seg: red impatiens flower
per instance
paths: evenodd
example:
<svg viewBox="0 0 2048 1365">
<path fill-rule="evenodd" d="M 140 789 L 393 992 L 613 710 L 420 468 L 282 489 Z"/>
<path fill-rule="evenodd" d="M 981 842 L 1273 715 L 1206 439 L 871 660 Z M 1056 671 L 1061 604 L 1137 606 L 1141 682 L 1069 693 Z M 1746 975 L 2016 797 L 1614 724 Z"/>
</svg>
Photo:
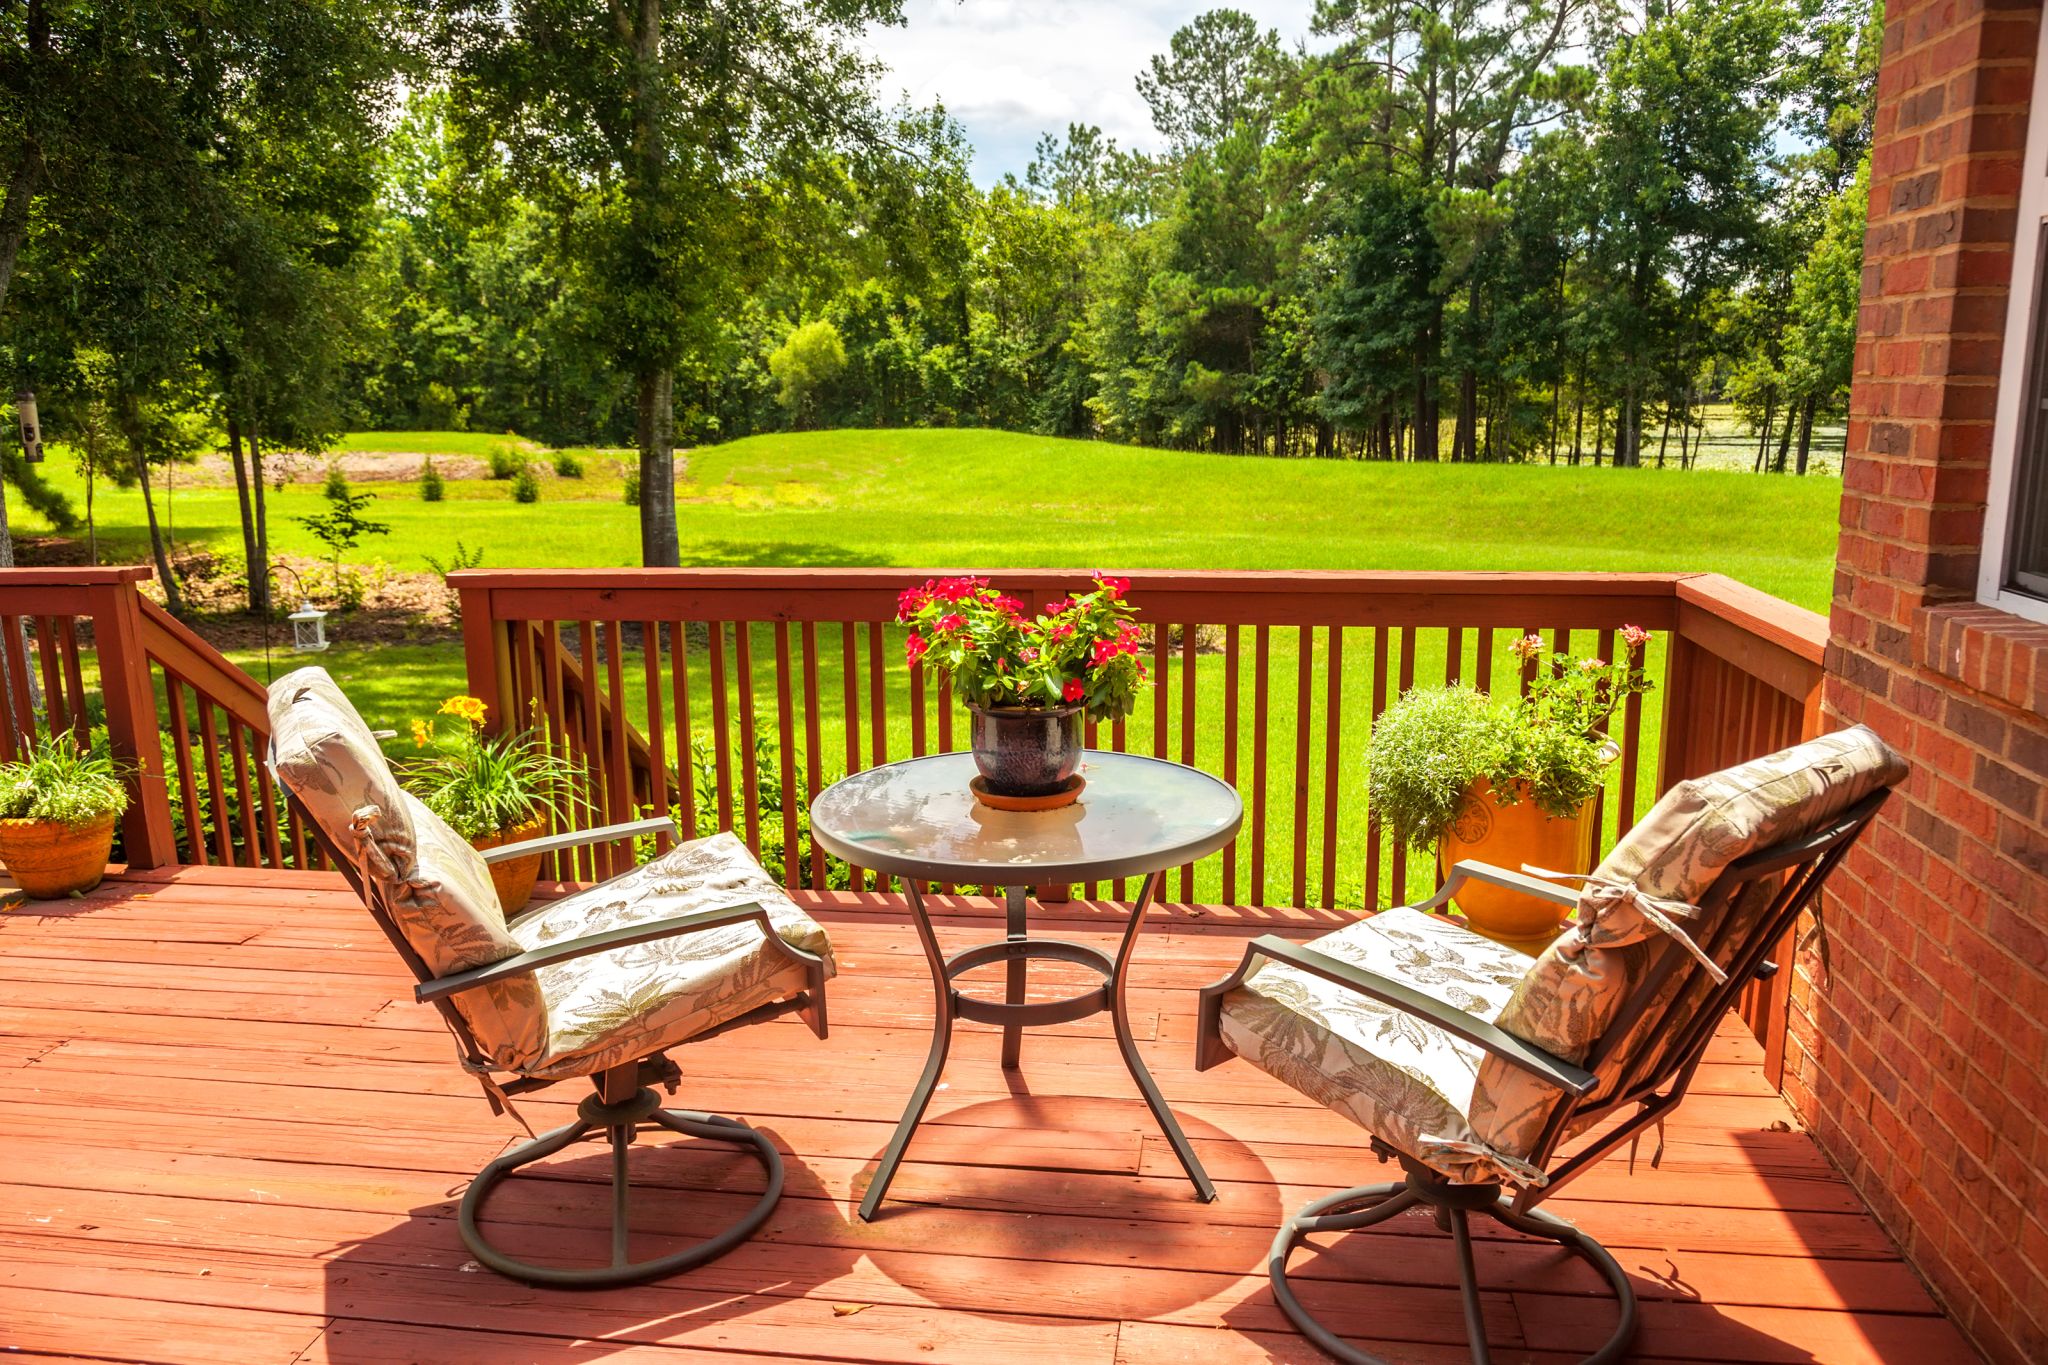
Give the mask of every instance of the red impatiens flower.
<svg viewBox="0 0 2048 1365">
<path fill-rule="evenodd" d="M 986 604 L 993 609 L 1013 616 L 1021 614 L 1023 604 L 1019 599 L 1005 595 L 997 595 L 988 599 Z"/>
<path fill-rule="evenodd" d="M 1073 703 L 1081 701 L 1085 694 L 1085 686 L 1079 678 L 1071 678 L 1066 683 L 1062 691 L 1063 700 L 1068 703 Z"/>
<path fill-rule="evenodd" d="M 1056 601 L 1045 603 L 1041 610 L 1041 614 L 1045 616 L 1057 616 L 1066 611 L 1071 605 L 1070 599 L 1061 599 Z"/>
<path fill-rule="evenodd" d="M 1620 633 L 1623 640 L 1632 649 L 1641 648 L 1649 639 L 1649 632 L 1640 626 L 1625 623 Z"/>
<path fill-rule="evenodd" d="M 915 666 L 929 650 L 929 642 L 914 631 L 907 636 L 905 643 L 906 662 Z"/>
<path fill-rule="evenodd" d="M 1127 594 L 1131 581 L 1127 578 L 1097 577 L 1097 584 L 1111 599 L 1121 599 Z"/>
<path fill-rule="evenodd" d="M 963 629 L 967 624 L 966 618 L 958 613 L 949 613 L 939 618 L 933 623 L 934 629 L 941 631 L 952 631 Z"/>
</svg>

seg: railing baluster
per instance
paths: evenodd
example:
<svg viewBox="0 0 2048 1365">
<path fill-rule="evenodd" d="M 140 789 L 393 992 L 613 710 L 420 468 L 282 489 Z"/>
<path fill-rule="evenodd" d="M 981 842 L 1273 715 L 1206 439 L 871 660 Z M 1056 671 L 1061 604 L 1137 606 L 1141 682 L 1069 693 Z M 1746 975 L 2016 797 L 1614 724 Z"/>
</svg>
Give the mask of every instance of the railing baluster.
<svg viewBox="0 0 2048 1365">
<path fill-rule="evenodd" d="M 67 678 L 72 710 L 74 732 L 79 742 L 84 743 L 89 739 L 89 720 L 85 703 L 86 693 L 82 673 L 75 617 L 59 617 L 64 669 Z"/>
<path fill-rule="evenodd" d="M 1169 753 L 1168 738 L 1169 698 L 1170 678 L 1169 673 L 1170 647 L 1168 626 L 1164 622 L 1154 625 L 1153 675 L 1153 736 L 1152 753 L 1154 757 L 1164 759 Z"/>
<path fill-rule="evenodd" d="M 1313 709 L 1314 631 L 1313 626 L 1300 626 L 1297 631 L 1297 688 L 1295 716 L 1293 833 L 1290 906 L 1305 907 L 1307 900 L 1308 824 Z"/>
<path fill-rule="evenodd" d="M 52 737 L 69 727 L 68 710 L 59 665 L 59 652 L 56 642 L 53 618 L 39 615 L 35 620 L 36 651 L 42 675 L 47 729 Z"/>
<path fill-rule="evenodd" d="M 735 826 L 731 781 L 732 744 L 730 732 L 728 687 L 726 676 L 725 647 L 726 623 L 714 620 L 709 625 L 708 645 L 710 698 L 712 717 L 715 783 L 717 796 L 717 829 L 731 832 Z"/>
<path fill-rule="evenodd" d="M 1196 718 L 1199 626 L 1191 621 L 1181 627 L 1183 634 L 1181 655 L 1180 762 L 1191 767 L 1196 764 Z M 1195 864 L 1189 862 L 1180 869 L 1180 899 L 1183 904 L 1192 904 L 1195 898 L 1194 881 Z"/>
<path fill-rule="evenodd" d="M 1479 691 L 1490 694 L 1492 685 L 1494 640 L 1495 631 L 1492 626 L 1477 628 L 1475 683 Z"/>
<path fill-rule="evenodd" d="M 1378 897 L 1382 862 L 1382 826 L 1376 811 L 1368 803 L 1366 833 L 1366 863 L 1362 907 L 1366 912 L 1373 912 L 1380 908 Z M 1373 633 L 1372 687 L 1368 736 L 1387 706 L 1389 627 L 1376 626 Z"/>
<path fill-rule="evenodd" d="M 1405 696 L 1414 686 L 1417 631 L 1414 626 L 1403 626 L 1400 635 L 1400 659 L 1395 697 Z M 1407 888 L 1407 846 L 1397 835 L 1392 842 L 1390 877 L 1391 876 L 1389 906 L 1403 906 L 1409 903 Z"/>
<path fill-rule="evenodd" d="M 872 766 L 880 766 L 888 761 L 887 706 L 887 675 L 884 645 L 885 628 L 881 621 L 872 621 L 867 624 L 870 716 L 870 753 Z M 892 878 L 878 871 L 874 873 L 875 890 L 885 892 L 890 889 Z"/>
<path fill-rule="evenodd" d="M 278 829 L 278 808 L 275 790 L 266 765 L 260 758 L 250 766 L 256 780 L 262 815 L 263 837 L 273 868 L 282 869 L 286 864 Z"/>
<path fill-rule="evenodd" d="M 195 689 L 208 789 L 211 797 L 215 830 L 215 851 L 222 866 L 231 867 L 236 865 L 232 850 L 230 820 L 224 797 L 220 770 L 217 733 L 213 715 L 213 704 Z"/>
<path fill-rule="evenodd" d="M 909 711 L 911 757 L 923 757 L 926 753 L 926 689 L 924 671 L 921 664 L 912 662 L 906 666 L 906 681 Z"/>
<path fill-rule="evenodd" d="M 610 821 L 625 822 L 633 817 L 636 796 L 626 734 L 628 727 L 623 663 L 624 633 L 621 623 L 608 619 L 603 624 L 603 651 L 606 655 L 608 696 L 599 713 L 609 728 L 608 762 Z M 636 851 L 631 840 L 620 840 L 609 846 L 613 876 L 630 870 L 636 863 Z"/>
<path fill-rule="evenodd" d="M 941 673 L 937 690 L 937 734 L 938 752 L 954 752 L 953 716 L 954 702 L 949 675 Z"/>
<path fill-rule="evenodd" d="M 1629 832 L 1636 821 L 1635 811 L 1642 735 L 1642 693 L 1629 694 L 1623 705 L 1625 736 L 1622 747 L 1616 832 L 1617 840 Z M 1646 665 L 1647 643 L 1640 647 L 1628 648 L 1628 664 L 1631 669 L 1640 669 Z"/>
<path fill-rule="evenodd" d="M 1260 624 L 1254 630 L 1253 800 L 1252 804 L 1251 893 L 1254 906 L 1266 906 L 1266 856 L 1268 759 L 1267 748 L 1269 719 L 1270 627 Z"/>
<path fill-rule="evenodd" d="M 792 689 L 793 681 L 788 623 L 778 619 L 773 626 L 782 838 L 785 888 L 795 889 L 800 886 L 801 849 L 797 838 L 799 798 L 795 780 L 795 743 Z"/>
<path fill-rule="evenodd" d="M 8 677 L 10 710 L 9 738 L 12 743 L 31 743 L 35 738 L 36 726 L 28 680 L 29 676 L 20 616 L 0 616 L 0 650 L 4 655 Z"/>
<path fill-rule="evenodd" d="M 193 773 L 192 741 L 185 708 L 184 689 L 179 679 L 166 669 L 165 685 L 181 801 L 186 827 L 188 856 L 195 865 L 208 866 L 208 854 L 203 836 L 203 813 L 199 803 Z"/>
<path fill-rule="evenodd" d="M 1519 685 L 1520 693 L 1524 698 L 1529 695 L 1537 670 L 1537 660 L 1531 655 L 1517 655 L 1522 659 L 1519 671 Z M 1519 633 L 1518 640 L 1533 637 L 1540 640 L 1541 632 L 1537 627 L 1523 627 Z"/>
<path fill-rule="evenodd" d="M 1337 844 L 1341 757 L 1343 626 L 1330 626 L 1328 630 L 1328 657 L 1326 683 L 1324 777 L 1324 811 L 1322 833 L 1322 908 L 1333 909 L 1336 902 Z"/>
<path fill-rule="evenodd" d="M 1463 641 L 1464 631 L 1462 627 L 1448 627 L 1446 633 L 1445 674 L 1444 679 L 1446 686 L 1456 686 L 1462 682 L 1463 650 Z"/>
<path fill-rule="evenodd" d="M 800 637 L 803 656 L 803 674 L 806 787 L 806 808 L 823 790 L 820 747 L 819 676 L 817 664 L 817 634 L 814 623 L 806 621 L 802 624 Z M 812 887 L 817 890 L 826 889 L 827 877 L 824 851 L 813 839 L 810 852 Z M 785 805 L 785 820 L 791 818 Z"/>
<path fill-rule="evenodd" d="M 856 623 L 850 620 L 841 623 L 841 647 L 845 759 L 847 776 L 861 770 L 859 702 L 860 689 Z M 865 882 L 863 870 L 855 865 L 849 865 L 849 888 L 854 891 L 862 891 Z"/>
<path fill-rule="evenodd" d="M 649 794 L 654 815 L 665 819 L 671 817 L 671 804 L 669 799 L 666 730 L 662 699 L 663 687 L 662 668 L 661 623 L 652 620 L 639 622 L 642 639 L 643 670 L 647 723 Z M 655 835 L 656 854 L 668 852 L 674 840 L 666 832 Z"/>
<path fill-rule="evenodd" d="M 578 705 L 581 735 L 581 753 L 586 769 L 594 824 L 600 826 L 607 822 L 609 813 L 607 765 L 603 735 L 604 700 L 601 688 L 595 622 L 578 621 L 581 683 Z M 595 844 L 588 848 L 593 880 L 605 880 L 614 874 L 609 845 Z"/>
<path fill-rule="evenodd" d="M 1600 858 L 1603 842 L 1607 785 L 1604 775 L 1595 799 L 1592 840 L 1593 857 L 1596 865 Z M 1614 628 L 1604 628 L 1597 636 L 1597 657 L 1604 661 L 1613 662 L 1617 636 Z"/>
<path fill-rule="evenodd" d="M 686 841 L 695 839 L 698 833 L 696 799 L 697 752 L 691 718 L 687 623 L 679 618 L 669 621 L 672 710 L 675 720 L 675 737 L 678 821 L 681 838 Z"/>
<path fill-rule="evenodd" d="M 231 758 L 235 773 L 235 788 L 238 794 L 240 807 L 240 822 L 247 866 L 258 867 L 262 866 L 262 846 L 257 832 L 256 811 L 250 768 L 248 747 L 243 737 L 243 726 L 230 714 L 226 716 Z"/>
<path fill-rule="evenodd" d="M 751 622 L 743 620 L 734 622 L 735 661 L 738 687 L 737 702 L 742 793 L 747 847 L 758 861 L 760 855 L 760 796 L 752 660 Z"/>
<path fill-rule="evenodd" d="M 1226 625 L 1224 655 L 1223 780 L 1233 791 L 1237 791 L 1240 744 L 1239 715 L 1240 627 L 1234 623 Z M 1224 904 L 1234 904 L 1237 896 L 1237 837 L 1222 849 L 1222 899 Z"/>
</svg>

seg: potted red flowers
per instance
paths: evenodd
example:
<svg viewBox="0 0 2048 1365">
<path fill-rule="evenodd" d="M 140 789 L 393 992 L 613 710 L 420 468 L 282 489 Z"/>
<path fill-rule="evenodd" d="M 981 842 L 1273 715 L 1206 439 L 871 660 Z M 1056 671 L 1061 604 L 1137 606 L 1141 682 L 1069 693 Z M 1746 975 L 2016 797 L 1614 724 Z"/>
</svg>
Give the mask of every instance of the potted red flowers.
<svg viewBox="0 0 2048 1365">
<path fill-rule="evenodd" d="M 970 710 L 972 747 L 981 777 L 977 794 L 1008 798 L 1042 798 L 1049 804 L 1078 795 L 1083 717 L 1110 721 L 1129 714 L 1145 673 L 1126 580 L 1097 576 L 1092 589 L 1045 605 L 1029 617 L 1023 603 L 992 588 L 987 579 L 962 577 L 929 581 L 900 594 L 898 620 L 912 628 L 905 647 L 908 660 L 945 672 Z"/>
</svg>

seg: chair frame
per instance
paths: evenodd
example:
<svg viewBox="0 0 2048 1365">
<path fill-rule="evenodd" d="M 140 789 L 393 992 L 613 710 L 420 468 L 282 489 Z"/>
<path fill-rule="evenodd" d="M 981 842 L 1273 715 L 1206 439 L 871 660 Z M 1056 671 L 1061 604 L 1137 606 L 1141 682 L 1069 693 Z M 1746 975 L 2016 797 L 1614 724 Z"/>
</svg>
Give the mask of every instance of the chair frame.
<svg viewBox="0 0 2048 1365">
<path fill-rule="evenodd" d="M 588 1075 L 596 1090 L 579 1104 L 577 1120 L 537 1136 L 491 1161 L 474 1178 L 458 1206 L 458 1229 L 478 1262 L 522 1283 L 561 1288 L 603 1288 L 641 1283 L 692 1268 L 723 1255 L 751 1237 L 778 1204 L 785 1180 L 781 1156 L 767 1136 L 739 1120 L 697 1111 L 665 1108 L 652 1087 L 658 1084 L 675 1094 L 681 1071 L 663 1050 Z M 384 900 L 275 772 L 272 777 L 416 978 L 415 1001 L 435 1006 L 456 1041 L 464 1070 L 477 1077 L 495 1114 L 512 1113 L 510 1099 L 573 1078 L 524 1076 L 492 1062 L 452 1000 L 463 992 L 530 975 L 547 966 L 628 946 L 736 924 L 755 923 L 769 945 L 807 972 L 806 988 L 789 1000 L 770 1003 L 684 1040 L 692 1043 L 756 1022 L 797 1012 L 821 1040 L 828 1035 L 825 960 L 784 940 L 762 905 L 754 902 L 630 925 L 562 941 L 468 970 L 436 978 L 402 933 Z M 744 1216 L 712 1236 L 658 1258 L 629 1259 L 629 1148 L 643 1127 L 738 1145 L 755 1158 L 767 1176 L 764 1192 Z M 583 1268 L 542 1265 L 520 1259 L 491 1244 L 480 1226 L 480 1212 L 491 1191 L 510 1174 L 601 1130 L 611 1146 L 611 1266 Z M 551 835 L 480 851 L 487 864 L 645 835 L 677 832 L 668 818 L 653 818 Z"/>
<path fill-rule="evenodd" d="M 1403 1182 L 1354 1187 L 1313 1201 L 1283 1223 L 1269 1253 L 1268 1268 L 1276 1299 L 1293 1324 L 1328 1354 L 1351 1365 L 1383 1365 L 1382 1360 L 1347 1345 L 1301 1305 L 1288 1282 L 1287 1262 L 1306 1235 L 1366 1228 L 1421 1204 L 1456 1243 L 1467 1334 L 1475 1365 L 1490 1362 L 1468 1224 L 1469 1214 L 1480 1213 L 1522 1233 L 1558 1243 L 1588 1262 L 1612 1287 L 1621 1307 L 1618 1329 L 1586 1362 L 1601 1365 L 1624 1358 L 1637 1331 L 1637 1299 L 1626 1272 L 1597 1241 L 1537 1205 L 1680 1104 L 1723 1016 L 1749 982 L 1779 970 L 1766 956 L 1789 932 L 1891 793 L 1887 787 L 1867 796 L 1818 831 L 1746 855 L 1726 867 L 1701 899 L 1702 921 L 1715 927 L 1699 945 L 1711 958 L 1729 963 L 1727 979 L 1716 985 L 1681 945 L 1660 936 L 1652 942 L 1648 967 L 1582 1065 L 1563 1060 L 1485 1021 L 1391 979 L 1270 934 L 1253 940 L 1233 974 L 1200 991 L 1196 1069 L 1208 1070 L 1233 1056 L 1219 1029 L 1224 996 L 1241 985 L 1262 958 L 1277 961 L 1419 1018 L 1556 1088 L 1559 1093 L 1527 1161 L 1547 1172 L 1546 1182 L 1505 1194 L 1501 1182 L 1457 1183 L 1374 1135 L 1369 1146 L 1381 1161 L 1398 1160 L 1407 1174 Z M 1577 905 L 1577 892 L 1523 874 L 1468 860 L 1455 865 L 1441 890 L 1414 909 L 1437 911 L 1469 880 L 1509 887 L 1565 907 Z M 1689 972 L 1665 1009 L 1674 1010 L 1698 981 L 1709 985 L 1691 1017 L 1669 1038 L 1646 1038 L 1618 1062 L 1614 1053 L 1633 1037 L 1678 972 Z M 1731 945 L 1732 917 L 1724 913 L 1751 882 L 1787 873 L 1744 939 Z M 1620 1121 L 1552 1167 L 1564 1140 L 1578 1127 L 1619 1117 Z"/>
</svg>

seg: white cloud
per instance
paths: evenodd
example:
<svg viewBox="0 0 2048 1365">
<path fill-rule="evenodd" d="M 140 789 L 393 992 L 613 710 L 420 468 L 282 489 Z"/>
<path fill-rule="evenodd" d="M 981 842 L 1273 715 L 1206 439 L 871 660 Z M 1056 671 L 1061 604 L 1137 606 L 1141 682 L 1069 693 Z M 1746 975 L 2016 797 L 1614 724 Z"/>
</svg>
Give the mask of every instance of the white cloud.
<svg viewBox="0 0 2048 1365">
<path fill-rule="evenodd" d="M 986 185 L 1007 172 L 1022 173 L 1040 133 L 1063 132 L 1069 123 L 1093 123 L 1124 146 L 1153 151 L 1161 146 L 1134 81 L 1153 54 L 1165 51 L 1173 31 L 1213 5 L 1169 0 L 906 0 L 904 26 L 871 28 L 866 39 L 871 50 L 891 68 L 880 84 L 885 101 L 904 94 L 915 104 L 941 103 L 963 124 L 976 153 L 973 174 Z M 1281 33 L 1287 43 L 1306 36 L 1313 0 L 1234 0 L 1235 5 Z"/>
</svg>

